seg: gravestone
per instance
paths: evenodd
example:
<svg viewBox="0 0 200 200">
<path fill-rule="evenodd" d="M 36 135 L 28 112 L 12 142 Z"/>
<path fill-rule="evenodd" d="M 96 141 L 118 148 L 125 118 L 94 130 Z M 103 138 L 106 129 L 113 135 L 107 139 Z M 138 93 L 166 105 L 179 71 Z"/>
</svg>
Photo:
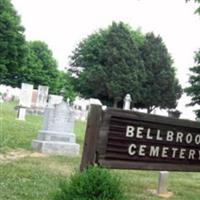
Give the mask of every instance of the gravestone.
<svg viewBox="0 0 200 200">
<path fill-rule="evenodd" d="M 38 87 L 37 99 L 36 103 L 36 107 L 43 109 L 44 109 L 47 103 L 48 94 L 48 90 L 49 90 L 48 86 L 44 86 L 40 85 Z"/>
<path fill-rule="evenodd" d="M 24 83 L 22 83 L 20 95 L 19 100 L 19 106 L 25 107 L 27 108 L 31 107 L 31 103 L 32 95 L 33 85 Z"/>
<path fill-rule="evenodd" d="M 25 120 L 26 113 L 26 109 L 31 107 L 31 103 L 32 95 L 33 85 L 24 83 L 22 83 L 20 96 L 19 99 L 19 103 L 18 112 L 17 119 L 20 120 Z"/>
<path fill-rule="evenodd" d="M 123 108 L 125 110 L 130 110 L 131 102 L 132 102 L 131 95 L 129 94 L 127 94 L 124 99 L 124 103 Z"/>
<path fill-rule="evenodd" d="M 57 95 L 49 95 L 48 103 L 54 105 L 54 104 L 58 104 L 62 102 L 63 100 L 63 96 Z"/>
<path fill-rule="evenodd" d="M 37 139 L 32 141 L 32 143 L 33 149 L 42 153 L 52 154 L 59 155 L 78 155 L 79 151 L 79 144 L 76 144 L 76 140 L 74 132 L 74 115 L 68 104 L 63 101 L 62 103 L 56 105 L 48 104 L 45 109 L 44 116 L 43 128 L 39 131 Z"/>
<path fill-rule="evenodd" d="M 32 108 L 36 107 L 37 100 L 38 90 L 34 89 L 32 92 L 32 98 L 31 103 L 31 107 L 34 107 Z"/>
</svg>

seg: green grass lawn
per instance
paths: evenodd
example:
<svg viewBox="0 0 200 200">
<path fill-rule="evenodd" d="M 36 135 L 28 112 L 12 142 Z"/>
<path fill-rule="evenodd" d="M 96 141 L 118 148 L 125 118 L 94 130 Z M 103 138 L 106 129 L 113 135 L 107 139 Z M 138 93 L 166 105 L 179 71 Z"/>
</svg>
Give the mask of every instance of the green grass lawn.
<svg viewBox="0 0 200 200">
<path fill-rule="evenodd" d="M 65 179 L 76 170 L 78 169 L 81 157 L 80 155 L 76 157 L 58 156 L 53 156 L 35 157 L 27 156 L 23 158 L 14 160 L 5 160 L 0 163 L 0 200 L 51 200 L 53 195 L 59 188 L 59 184 L 61 180 Z M 16 103 L 5 103 L 0 105 L 0 155 L 5 155 L 12 151 L 18 151 L 18 149 L 24 149 L 24 151 L 31 152 L 31 141 L 36 138 L 38 129 L 41 129 L 42 117 L 38 116 L 28 115 L 26 121 L 20 121 L 16 120 L 17 113 L 14 109 Z M 149 189 L 156 189 L 159 173 L 150 171 L 122 170 L 113 170 L 112 173 L 117 173 L 121 178 L 122 183 L 129 200 L 151 200 L 164 199 L 148 192 Z M 173 200 L 200 200 L 200 173 L 170 172 L 169 183 L 169 191 L 174 192 L 173 196 L 168 199 Z M 85 123 L 77 121 L 75 125 L 75 132 L 77 136 L 77 142 L 82 146 L 84 138 L 85 127 Z"/>
</svg>

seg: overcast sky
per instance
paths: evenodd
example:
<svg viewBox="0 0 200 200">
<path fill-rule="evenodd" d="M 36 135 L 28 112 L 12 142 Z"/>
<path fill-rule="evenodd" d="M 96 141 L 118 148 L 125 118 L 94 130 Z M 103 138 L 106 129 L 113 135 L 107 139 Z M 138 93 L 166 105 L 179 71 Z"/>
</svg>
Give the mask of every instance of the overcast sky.
<svg viewBox="0 0 200 200">
<path fill-rule="evenodd" d="M 60 69 L 63 69 L 69 65 L 69 56 L 74 48 L 81 40 L 100 28 L 106 27 L 112 23 L 112 21 L 122 21 L 129 24 L 133 29 L 141 28 L 142 32 L 153 32 L 162 37 L 174 61 L 174 65 L 177 70 L 177 77 L 184 88 L 187 84 L 189 71 L 189 67 L 193 66 L 194 61 L 193 60 L 194 52 L 200 48 L 200 17 L 194 14 L 194 10 L 198 6 L 192 2 L 186 4 L 184 0 L 12 0 L 12 2 L 19 15 L 21 16 L 22 24 L 26 29 L 25 34 L 27 40 L 40 40 L 45 41 L 53 52 L 54 56 L 58 62 Z M 184 104 L 189 102 L 184 97 L 178 108 L 184 110 L 183 117 L 188 117 L 189 113 L 192 119 L 195 116 L 191 114 L 191 109 L 184 109 Z"/>
</svg>

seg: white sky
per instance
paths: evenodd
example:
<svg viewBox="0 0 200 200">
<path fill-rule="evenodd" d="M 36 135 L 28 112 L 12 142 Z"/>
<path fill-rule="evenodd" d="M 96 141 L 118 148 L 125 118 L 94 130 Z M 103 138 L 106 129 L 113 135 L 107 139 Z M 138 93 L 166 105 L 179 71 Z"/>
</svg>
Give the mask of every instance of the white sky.
<svg viewBox="0 0 200 200">
<path fill-rule="evenodd" d="M 19 15 L 21 16 L 22 24 L 26 29 L 25 34 L 27 40 L 41 40 L 46 42 L 49 46 L 58 62 L 60 70 L 68 66 L 69 58 L 68 58 L 74 48 L 81 40 L 100 28 L 106 27 L 112 23 L 112 21 L 122 21 L 127 23 L 135 29 L 141 28 L 142 32 L 153 32 L 160 35 L 163 39 L 174 61 L 174 65 L 177 69 L 177 77 L 184 88 L 187 84 L 189 71 L 189 67 L 193 66 L 193 59 L 194 53 L 200 46 L 200 16 L 193 14 L 198 5 L 191 2 L 186 4 L 184 0 L 12 0 L 12 2 Z M 183 113 L 182 117 L 186 118 L 195 119 L 191 112 L 192 108 L 184 108 L 185 103 L 188 103 L 188 98 L 183 97 L 178 107 Z"/>
</svg>

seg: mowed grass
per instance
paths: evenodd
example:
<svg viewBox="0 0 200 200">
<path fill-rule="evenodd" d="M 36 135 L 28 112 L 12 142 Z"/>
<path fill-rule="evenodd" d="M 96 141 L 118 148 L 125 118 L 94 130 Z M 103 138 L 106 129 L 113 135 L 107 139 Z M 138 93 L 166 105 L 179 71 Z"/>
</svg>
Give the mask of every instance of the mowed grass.
<svg viewBox="0 0 200 200">
<path fill-rule="evenodd" d="M 27 156 L 23 158 L 12 160 L 5 160 L 0 163 L 0 200 L 49 200 L 53 199 L 53 194 L 59 190 L 59 185 L 60 181 L 65 179 L 71 175 L 76 170 L 78 170 L 81 158 L 81 155 L 76 157 L 58 156 L 41 156 L 35 157 Z M 36 116 L 28 115 L 26 121 L 20 121 L 16 120 L 17 113 L 15 110 L 16 103 L 4 103 L 0 105 L 0 145 L 1 155 L 5 155 L 11 151 L 18 151 L 19 148 L 31 153 L 31 142 L 37 135 L 38 129 L 40 129 L 42 124 L 42 116 Z M 154 171 L 120 170 L 112 170 L 112 173 L 116 173 L 121 177 L 122 185 L 126 193 L 129 200 L 153 200 L 164 199 L 149 192 L 149 190 L 158 188 L 157 187 L 159 172 Z M 169 191 L 173 192 L 173 196 L 168 199 L 173 200 L 200 200 L 200 173 L 170 172 L 169 183 Z M 77 121 L 75 125 L 75 132 L 77 137 L 77 141 L 82 147 L 84 138 L 85 126 L 84 122 Z"/>
<path fill-rule="evenodd" d="M 15 103 L 17 102 L 12 102 L 10 103 L 6 103 L 0 104 L 0 152 L 2 152 L 6 151 L 10 149 L 22 148 L 27 150 L 31 150 L 31 141 L 37 137 L 38 130 L 42 128 L 42 123 L 43 117 L 39 115 L 26 115 L 26 121 L 17 120 L 17 111 L 15 108 L 17 104 Z M 85 129 L 85 123 L 81 121 L 76 121 L 75 126 L 75 131 L 77 136 L 77 140 L 79 144 L 83 144 Z"/>
<path fill-rule="evenodd" d="M 17 115 L 17 110 L 15 110 L 15 108 L 17 104 L 14 102 L 10 103 L 6 103 L 0 104 L 0 152 L 5 151 L 9 149 L 23 148 L 24 149 L 30 150 L 31 148 L 31 141 L 36 137 L 38 129 L 40 129 L 41 128 L 42 118 L 41 116 L 27 115 L 26 117 L 26 121 L 21 121 L 16 119 Z"/>
</svg>

